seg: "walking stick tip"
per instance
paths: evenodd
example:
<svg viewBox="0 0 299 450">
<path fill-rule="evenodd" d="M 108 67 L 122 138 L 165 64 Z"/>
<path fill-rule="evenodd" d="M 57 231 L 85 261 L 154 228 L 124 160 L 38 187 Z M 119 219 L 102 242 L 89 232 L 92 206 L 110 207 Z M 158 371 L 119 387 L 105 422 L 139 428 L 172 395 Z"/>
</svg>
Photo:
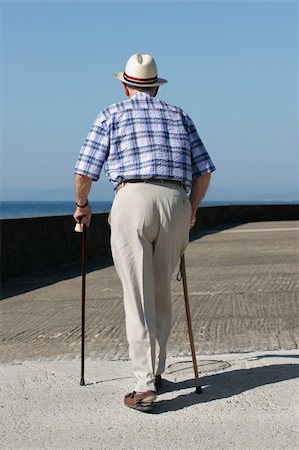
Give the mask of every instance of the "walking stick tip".
<svg viewBox="0 0 299 450">
<path fill-rule="evenodd" d="M 86 380 L 82 379 L 80 381 L 80 386 L 85 386 L 85 381 Z"/>
<path fill-rule="evenodd" d="M 196 386 L 196 391 L 194 391 L 198 394 L 201 394 L 202 392 L 201 386 Z"/>
</svg>

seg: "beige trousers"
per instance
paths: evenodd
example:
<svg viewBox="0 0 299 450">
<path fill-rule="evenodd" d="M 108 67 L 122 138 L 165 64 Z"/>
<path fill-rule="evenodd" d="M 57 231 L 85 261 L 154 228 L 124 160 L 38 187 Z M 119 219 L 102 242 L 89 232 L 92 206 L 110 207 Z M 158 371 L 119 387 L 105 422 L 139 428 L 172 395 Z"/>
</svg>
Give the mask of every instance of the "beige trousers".
<svg viewBox="0 0 299 450">
<path fill-rule="evenodd" d="M 111 211 L 111 247 L 116 270 L 121 281 L 123 290 L 127 337 L 129 345 L 129 351 L 133 366 L 133 372 L 137 380 L 135 391 L 140 392 L 148 390 L 155 390 L 154 380 L 155 376 L 164 372 L 166 360 L 166 346 L 171 326 L 171 297 L 170 292 L 171 276 L 181 256 L 188 244 L 191 213 L 191 205 L 188 197 L 184 189 L 174 184 L 150 183 L 128 183 L 116 194 Z"/>
</svg>

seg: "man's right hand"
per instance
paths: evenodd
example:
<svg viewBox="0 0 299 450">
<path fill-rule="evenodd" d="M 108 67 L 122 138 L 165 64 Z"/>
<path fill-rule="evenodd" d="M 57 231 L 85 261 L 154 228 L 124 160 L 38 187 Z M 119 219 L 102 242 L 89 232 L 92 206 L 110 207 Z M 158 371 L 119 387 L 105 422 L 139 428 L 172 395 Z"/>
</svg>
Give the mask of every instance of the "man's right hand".
<svg viewBox="0 0 299 450">
<path fill-rule="evenodd" d="M 86 207 L 82 208 L 77 207 L 73 215 L 73 216 L 77 223 L 80 223 L 86 225 L 88 228 L 90 225 L 92 214 L 92 213 L 89 203 Z"/>
</svg>

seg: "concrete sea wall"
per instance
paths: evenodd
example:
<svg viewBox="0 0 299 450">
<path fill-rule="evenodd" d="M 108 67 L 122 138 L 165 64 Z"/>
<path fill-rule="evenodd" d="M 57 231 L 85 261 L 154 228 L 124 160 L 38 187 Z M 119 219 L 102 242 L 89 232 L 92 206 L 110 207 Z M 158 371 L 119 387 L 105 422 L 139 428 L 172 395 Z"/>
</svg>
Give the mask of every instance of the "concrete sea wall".
<svg viewBox="0 0 299 450">
<path fill-rule="evenodd" d="M 6 280 L 38 272 L 73 263 L 80 260 L 81 256 L 82 242 L 82 234 L 74 231 L 75 222 L 71 216 L 55 216 L 51 217 L 30 218 L 18 219 L 5 219 L 1 220 L 1 280 Z M 88 258 L 90 258 L 108 255 L 110 250 L 110 232 L 107 220 L 108 213 L 95 214 L 92 219 L 92 225 L 88 231 Z"/>
<path fill-rule="evenodd" d="M 39 272 L 80 261 L 81 257 L 81 234 L 74 231 L 74 219 L 69 216 L 56 216 L 50 217 L 15 219 L 1 219 L 1 281 Z M 192 232 L 191 237 L 200 231 L 220 225 L 262 221 L 291 220 L 299 219 L 299 210 L 298 205 L 230 205 L 232 206 L 201 207 L 198 211 L 196 224 Z M 93 214 L 92 225 L 88 231 L 88 258 L 110 256 L 110 228 L 108 224 L 108 213 Z"/>
</svg>

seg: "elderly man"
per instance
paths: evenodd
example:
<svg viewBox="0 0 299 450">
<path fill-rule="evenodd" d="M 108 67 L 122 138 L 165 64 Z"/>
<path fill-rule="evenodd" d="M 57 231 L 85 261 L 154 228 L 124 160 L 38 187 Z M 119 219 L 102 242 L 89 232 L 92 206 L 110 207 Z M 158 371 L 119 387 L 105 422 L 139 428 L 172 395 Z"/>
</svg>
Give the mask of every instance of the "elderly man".
<svg viewBox="0 0 299 450">
<path fill-rule="evenodd" d="M 166 363 L 166 346 L 171 326 L 171 309 L 170 286 L 172 274 L 178 261 L 188 244 L 189 230 L 195 223 L 197 209 L 206 192 L 214 166 L 189 116 L 179 108 L 156 98 L 159 87 L 168 81 L 158 78 L 156 64 L 151 55 L 134 54 L 129 59 L 123 72 L 116 73 L 115 77 L 122 82 L 128 100 L 111 105 L 98 115 L 81 149 L 75 171 L 76 207 L 74 218 L 89 226 L 92 213 L 88 201 L 88 196 L 92 181 L 98 180 L 104 162 L 107 176 L 113 184 L 116 192 L 111 211 L 111 247 L 116 270 L 121 281 L 123 290 L 127 337 L 136 383 L 134 391 L 124 397 L 125 406 L 144 411 L 151 411 Z"/>
</svg>

